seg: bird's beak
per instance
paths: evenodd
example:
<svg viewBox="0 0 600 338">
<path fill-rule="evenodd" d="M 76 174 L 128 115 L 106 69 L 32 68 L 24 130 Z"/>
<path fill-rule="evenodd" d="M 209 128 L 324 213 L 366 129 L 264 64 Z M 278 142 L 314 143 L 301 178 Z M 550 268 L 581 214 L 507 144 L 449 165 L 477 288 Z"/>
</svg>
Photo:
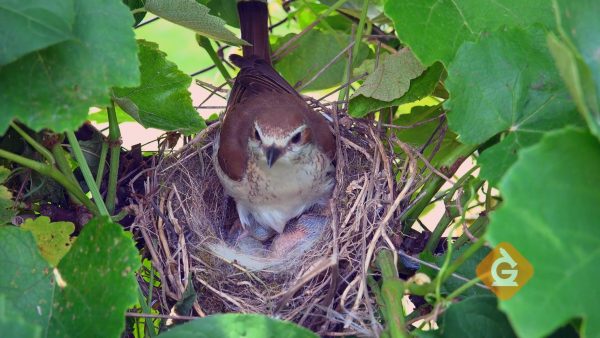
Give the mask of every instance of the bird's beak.
<svg viewBox="0 0 600 338">
<path fill-rule="evenodd" d="M 268 167 L 272 167 L 272 166 L 282 154 L 282 150 L 279 148 L 274 146 L 270 146 L 266 148 L 265 147 L 265 151 L 267 162 Z"/>
</svg>

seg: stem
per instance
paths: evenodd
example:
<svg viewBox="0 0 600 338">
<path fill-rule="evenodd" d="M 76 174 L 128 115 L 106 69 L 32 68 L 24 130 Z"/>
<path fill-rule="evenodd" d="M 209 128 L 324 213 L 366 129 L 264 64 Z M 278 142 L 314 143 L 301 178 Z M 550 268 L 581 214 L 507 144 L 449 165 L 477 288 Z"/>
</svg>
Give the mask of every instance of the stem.
<svg viewBox="0 0 600 338">
<path fill-rule="evenodd" d="M 8 160 L 16 163 L 24 167 L 34 170 L 43 175 L 52 178 L 60 184 L 75 198 L 84 205 L 95 215 L 99 215 L 98 209 L 83 192 L 79 186 L 74 183 L 53 166 L 29 159 L 13 153 L 0 149 L 0 156 Z"/>
<path fill-rule="evenodd" d="M 96 185 L 93 177 L 89 167 L 86 161 L 77 139 L 73 131 L 67 131 L 66 134 L 76 159 L 78 162 L 82 173 L 90 191 L 98 208 L 100 215 L 105 216 L 110 216 L 98 189 Z"/>
<path fill-rule="evenodd" d="M 460 201 L 451 201 L 450 199 L 454 194 L 458 186 L 458 182 L 451 190 L 452 192 L 446 195 L 444 202 L 446 206 L 446 211 L 436 227 L 433 231 L 426 245 L 425 250 L 433 254 L 444 232 L 453 220 L 457 217 L 462 216 L 459 209 L 464 210 L 471 200 L 473 195 L 477 189 L 470 189 L 465 191 L 460 197 Z M 468 186 L 477 179 L 468 173 L 463 178 L 466 176 L 467 180 L 462 180 L 461 185 L 464 186 Z M 457 208 L 455 204 L 460 202 L 461 208 Z M 478 185 L 479 186 L 483 185 L 483 181 L 481 181 Z"/>
<path fill-rule="evenodd" d="M 443 282 L 449 277 L 469 258 L 483 246 L 485 242 L 484 238 L 480 237 L 475 243 L 467 248 L 466 251 L 447 267 L 447 269 L 442 269 L 436 278 Z"/>
<path fill-rule="evenodd" d="M 354 41 L 354 45 L 352 49 L 351 57 L 348 58 L 348 66 L 344 78 L 346 84 L 352 76 L 352 68 L 353 59 L 357 57 L 360 47 L 360 43 L 362 39 L 367 12 L 368 8 L 369 0 L 363 0 L 363 7 L 362 7 L 358 25 Z M 351 86 L 343 87 L 338 96 L 338 101 L 342 101 L 347 95 Z"/>
<path fill-rule="evenodd" d="M 447 296 L 445 300 L 450 301 L 452 300 L 461 294 L 468 289 L 472 287 L 477 284 L 480 280 L 480 278 L 479 277 L 475 277 L 459 287 L 460 288 L 455 289 L 452 293 Z"/>
<path fill-rule="evenodd" d="M 71 166 L 66 157 L 64 149 L 62 147 L 62 140 L 53 145 L 51 149 L 53 155 L 56 161 L 56 165 L 61 172 L 69 179 L 75 184 L 79 184 L 79 183 L 73 173 Z"/>
<path fill-rule="evenodd" d="M 404 294 L 405 288 L 404 282 L 398 278 L 398 273 L 393 258 L 392 253 L 388 250 L 382 250 L 378 255 L 376 259 L 376 263 L 380 270 L 382 275 L 381 297 L 384 305 L 383 312 L 387 326 L 387 332 L 391 338 L 405 337 L 409 337 L 405 327 L 404 312 L 402 302 L 402 298 Z"/>
<path fill-rule="evenodd" d="M 111 106 L 107 107 L 108 118 L 109 122 L 109 137 L 108 135 L 110 151 L 110 163 L 106 202 L 108 210 L 111 214 L 114 213 L 115 207 L 117 184 L 121 146 L 120 148 L 121 136 L 114 106 L 114 102 L 111 102 Z"/>
<path fill-rule="evenodd" d="M 96 175 L 96 184 L 100 189 L 102 181 L 102 180 L 104 173 L 105 164 L 108 151 L 108 143 L 105 141 L 103 141 L 100 154 L 99 163 Z"/>
<path fill-rule="evenodd" d="M 205 49 L 211 59 L 226 81 L 231 88 L 232 82 L 232 78 L 221 60 L 215 51 L 209 39 L 196 33 L 196 38 L 197 42 L 201 47 Z"/>
<path fill-rule="evenodd" d="M 404 222 L 403 230 L 406 234 L 411 229 L 413 224 L 423 211 L 431 202 L 432 199 L 443 185 L 446 181 L 437 175 L 427 182 L 421 192 L 425 192 L 423 197 L 408 210 L 401 218 L 401 222 Z M 448 158 L 450 159 L 441 164 L 441 167 L 451 168 L 446 172 L 446 176 L 451 177 L 467 157 L 477 149 L 477 145 L 474 146 L 470 145 L 461 145 L 453 150 L 453 156 Z"/>
<path fill-rule="evenodd" d="M 480 216 L 469 228 L 469 230 L 474 237 L 480 237 L 484 232 L 486 227 L 489 222 L 489 218 L 485 216 Z M 455 248 L 459 248 L 470 240 L 467 234 L 463 233 L 454 243 Z"/>
<path fill-rule="evenodd" d="M 54 165 L 55 161 L 53 156 L 48 150 L 48 149 L 39 143 L 26 132 L 18 126 L 15 122 L 11 122 L 10 125 L 18 134 L 38 152 L 47 160 L 50 165 Z"/>
</svg>

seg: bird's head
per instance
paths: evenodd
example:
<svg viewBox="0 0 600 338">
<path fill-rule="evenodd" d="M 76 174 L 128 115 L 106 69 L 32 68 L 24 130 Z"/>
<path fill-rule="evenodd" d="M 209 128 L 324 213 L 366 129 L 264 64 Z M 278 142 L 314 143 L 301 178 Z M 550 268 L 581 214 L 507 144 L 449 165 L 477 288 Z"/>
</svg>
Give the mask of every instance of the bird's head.
<svg viewBox="0 0 600 338">
<path fill-rule="evenodd" d="M 267 167 L 273 167 L 277 162 L 290 163 L 295 161 L 309 150 L 312 145 L 311 131 L 309 127 L 300 116 L 294 118 L 293 114 L 288 114 L 287 118 L 281 118 L 281 114 L 276 114 L 275 117 L 268 114 L 259 114 L 254 122 L 253 129 L 248 142 L 250 151 L 258 158 L 260 162 L 266 163 Z"/>
</svg>

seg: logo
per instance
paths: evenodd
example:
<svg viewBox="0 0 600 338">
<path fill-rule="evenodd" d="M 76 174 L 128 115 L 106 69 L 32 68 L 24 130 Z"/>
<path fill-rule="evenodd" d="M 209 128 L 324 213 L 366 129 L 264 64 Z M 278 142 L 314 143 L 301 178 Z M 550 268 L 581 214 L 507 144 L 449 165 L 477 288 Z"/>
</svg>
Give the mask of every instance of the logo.
<svg viewBox="0 0 600 338">
<path fill-rule="evenodd" d="M 533 275 L 533 267 L 528 260 L 523 257 L 512 245 L 506 242 L 502 242 L 487 255 L 479 264 L 476 269 L 477 275 L 482 281 L 486 285 L 502 300 L 507 300 L 514 296 L 529 280 Z"/>
</svg>

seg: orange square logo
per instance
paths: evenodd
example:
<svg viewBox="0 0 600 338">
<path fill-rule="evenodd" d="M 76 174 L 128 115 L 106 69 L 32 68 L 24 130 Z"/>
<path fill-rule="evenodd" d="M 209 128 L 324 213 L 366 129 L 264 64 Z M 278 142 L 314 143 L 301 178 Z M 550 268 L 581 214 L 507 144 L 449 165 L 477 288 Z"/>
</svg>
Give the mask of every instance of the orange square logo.
<svg viewBox="0 0 600 338">
<path fill-rule="evenodd" d="M 483 282 L 487 286 L 493 291 L 500 300 L 507 300 L 514 296 L 529 280 L 533 275 L 534 270 L 530 262 L 517 251 L 510 243 L 502 242 L 491 251 L 479 264 L 476 269 L 477 275 Z"/>
</svg>

